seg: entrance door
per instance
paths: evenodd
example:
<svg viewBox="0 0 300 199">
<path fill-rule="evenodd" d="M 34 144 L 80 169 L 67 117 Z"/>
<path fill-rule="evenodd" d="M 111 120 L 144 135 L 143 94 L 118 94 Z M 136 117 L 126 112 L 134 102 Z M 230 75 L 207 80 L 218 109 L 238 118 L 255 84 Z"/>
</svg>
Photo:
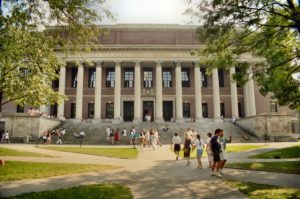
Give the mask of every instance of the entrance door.
<svg viewBox="0 0 300 199">
<path fill-rule="evenodd" d="M 145 116 L 148 114 L 152 115 L 151 116 L 151 121 L 155 120 L 154 119 L 153 115 L 154 117 L 153 110 L 154 110 L 153 107 L 153 101 L 143 101 L 143 121 L 145 121 Z"/>
<path fill-rule="evenodd" d="M 173 101 L 163 101 L 163 115 L 164 121 L 171 121 L 171 119 L 173 116 Z"/>
<path fill-rule="evenodd" d="M 126 121 L 133 121 L 134 115 L 134 102 L 132 101 L 124 101 L 123 104 L 123 120 Z"/>
</svg>

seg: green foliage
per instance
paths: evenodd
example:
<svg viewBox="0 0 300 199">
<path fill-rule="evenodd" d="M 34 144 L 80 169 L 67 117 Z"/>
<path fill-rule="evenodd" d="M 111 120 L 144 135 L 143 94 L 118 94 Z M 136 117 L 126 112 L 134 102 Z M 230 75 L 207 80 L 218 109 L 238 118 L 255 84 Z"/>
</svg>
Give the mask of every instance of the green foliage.
<svg viewBox="0 0 300 199">
<path fill-rule="evenodd" d="M 263 184 L 259 184 L 248 182 L 242 182 L 230 180 L 225 180 L 225 183 L 234 188 L 236 188 L 247 195 L 250 199 L 289 199 L 294 198 L 292 199 L 300 198 L 300 190 L 298 189 L 291 188 L 285 187 L 281 187 Z"/>
<path fill-rule="evenodd" d="M 16 149 L 11 149 L 0 147 L 0 156 L 10 156 L 27 157 L 54 157 L 46 154 L 44 154 L 31 152 L 15 150 Z"/>
<path fill-rule="evenodd" d="M 54 199 L 52 198 L 61 199 L 71 198 L 94 199 L 117 199 L 115 198 L 124 199 L 133 199 L 133 196 L 130 189 L 126 186 L 119 184 L 111 183 L 113 184 L 106 183 L 104 184 L 89 185 L 83 186 L 75 187 L 67 189 L 62 189 L 51 191 L 46 191 L 34 193 L 27 193 L 19 195 L 20 196 L 11 197 L 9 198 L 24 199 L 41 199 L 39 198 L 48 199 Z"/>
<path fill-rule="evenodd" d="M 138 150 L 134 148 L 89 148 L 81 147 L 83 148 L 75 147 L 60 147 L 50 146 L 46 146 L 44 147 L 40 147 L 42 148 L 51 150 L 55 150 L 59 151 L 77 153 L 86 154 L 99 156 L 103 156 L 117 158 L 129 159 L 133 159 L 137 158 L 138 152 Z"/>
<path fill-rule="evenodd" d="M 101 171 L 120 168 L 121 167 L 106 165 L 86 164 L 56 163 L 52 163 L 30 162 L 8 161 L 6 161 L 6 165 L 1 167 L 0 172 L 0 181 L 10 181 L 14 180 L 33 179 L 70 174 L 98 171 L 97 172 Z"/>
<path fill-rule="evenodd" d="M 234 77 L 240 84 L 244 84 L 249 77 L 251 71 L 254 77 L 260 87 L 260 92 L 264 95 L 272 93 L 280 105 L 287 105 L 291 108 L 300 110 L 300 82 L 295 80 L 292 75 L 300 71 L 300 67 L 298 62 L 300 54 L 299 49 L 300 13 L 300 5 L 294 1 L 258 0 L 245 0 L 241 1 L 231 0 L 190 0 L 190 3 L 196 4 L 196 7 L 188 9 L 186 13 L 201 19 L 203 25 L 198 31 L 198 36 L 200 41 L 208 46 L 192 53 L 200 58 L 201 62 L 209 67 L 210 72 L 212 68 L 223 68 L 227 69 L 234 66 L 241 69 Z M 246 54 L 254 56 L 252 58 L 247 58 Z"/>
<path fill-rule="evenodd" d="M 245 163 L 232 163 L 226 164 L 226 167 L 229 168 L 241 169 L 252 170 L 264 171 L 273 172 L 283 173 L 296 174 L 300 174 L 300 161 L 286 161 L 284 162 L 265 162 Z"/>
<path fill-rule="evenodd" d="M 273 159 L 290 158 L 300 158 L 300 145 L 296 146 L 290 147 L 288 147 L 267 152 L 252 156 L 250 156 L 250 158 L 254 158 L 269 159 Z"/>
<path fill-rule="evenodd" d="M 86 45 L 96 42 L 100 34 L 100 30 L 96 25 L 105 17 L 111 18 L 112 14 L 103 6 L 104 0 L 69 0 L 71 1 L 55 0 L 46 1 L 34 0 L 30 1 L 26 0 L 8 0 L 4 1 L 0 1 L 0 107 L 8 102 L 13 101 L 20 105 L 29 104 L 35 106 L 46 104 L 59 103 L 67 97 L 51 89 L 52 81 L 58 79 L 58 72 L 63 60 L 58 60 L 55 53 L 59 49 L 69 52 L 65 49 L 77 50 L 79 45 Z"/>
</svg>

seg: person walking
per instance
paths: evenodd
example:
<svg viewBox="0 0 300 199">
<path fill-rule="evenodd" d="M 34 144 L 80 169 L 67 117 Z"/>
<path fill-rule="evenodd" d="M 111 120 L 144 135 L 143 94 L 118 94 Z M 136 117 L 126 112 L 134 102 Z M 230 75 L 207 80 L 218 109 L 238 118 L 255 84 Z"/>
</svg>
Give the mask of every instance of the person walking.
<svg viewBox="0 0 300 199">
<path fill-rule="evenodd" d="M 4 136 L 5 140 L 5 143 L 9 144 L 9 133 L 10 132 L 6 131 Z"/>
<path fill-rule="evenodd" d="M 56 143 L 57 144 L 62 144 L 62 134 L 59 130 L 58 135 L 58 139 Z"/>
<path fill-rule="evenodd" d="M 198 165 L 198 169 L 202 169 L 202 163 L 201 159 L 203 154 L 203 150 L 205 145 L 204 141 L 202 140 L 199 134 L 197 134 L 196 137 L 196 139 L 194 143 L 196 150 Z"/>
<path fill-rule="evenodd" d="M 183 151 L 184 149 L 184 158 L 187 160 L 186 165 L 187 166 L 189 166 L 191 162 L 190 160 L 191 144 L 192 144 L 191 142 L 191 138 L 189 134 L 187 133 L 185 133 L 185 138 L 184 147 Z"/>
<path fill-rule="evenodd" d="M 232 137 L 230 135 L 229 139 L 226 139 L 224 136 L 224 132 L 223 130 L 221 131 L 220 132 L 219 140 L 221 144 L 220 157 L 220 165 L 219 172 L 223 175 L 224 175 L 223 170 L 223 168 L 226 162 L 227 162 L 226 153 L 226 144 L 231 142 L 232 141 Z"/>
<path fill-rule="evenodd" d="M 210 175 L 216 176 L 221 178 L 222 176 L 223 175 L 219 172 L 220 164 L 220 155 L 221 145 L 219 139 L 220 132 L 223 130 L 219 129 L 216 129 L 215 132 L 215 136 L 212 137 L 210 142 L 212 151 L 213 153 L 213 159 L 214 161 L 212 167 L 212 174 Z"/>
<path fill-rule="evenodd" d="M 109 125 L 106 129 L 106 140 L 107 140 L 110 145 L 111 143 L 110 138 L 111 130 L 110 126 Z"/>
<path fill-rule="evenodd" d="M 172 143 L 174 146 L 174 152 L 176 155 L 176 160 L 180 159 L 179 158 L 179 154 L 181 147 L 181 139 L 178 135 L 178 133 L 175 133 L 172 139 Z"/>
<path fill-rule="evenodd" d="M 157 137 L 153 131 L 154 130 L 150 130 L 150 142 L 153 149 L 154 151 L 156 149 L 157 143 Z"/>
<path fill-rule="evenodd" d="M 211 142 L 212 133 L 209 132 L 207 135 L 206 147 L 205 148 L 207 155 L 209 164 L 209 168 L 213 167 L 212 166 L 213 160 L 213 154 L 211 149 L 210 140 Z"/>
</svg>

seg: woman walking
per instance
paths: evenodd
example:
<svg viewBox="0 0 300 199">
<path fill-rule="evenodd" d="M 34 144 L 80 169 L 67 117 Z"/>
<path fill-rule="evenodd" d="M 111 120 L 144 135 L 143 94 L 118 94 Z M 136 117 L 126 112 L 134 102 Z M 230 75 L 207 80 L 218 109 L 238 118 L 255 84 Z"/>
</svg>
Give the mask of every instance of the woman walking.
<svg viewBox="0 0 300 199">
<path fill-rule="evenodd" d="M 184 158 L 187 160 L 186 165 L 187 166 L 189 166 L 191 162 L 190 160 L 191 144 L 191 139 L 189 135 L 189 134 L 186 133 L 185 136 L 184 151 Z"/>
<path fill-rule="evenodd" d="M 172 143 L 174 146 L 174 151 L 176 155 L 176 159 L 177 161 L 179 157 L 179 153 L 181 148 L 181 139 L 178 135 L 178 133 L 175 133 L 175 135 L 172 139 Z"/>
<path fill-rule="evenodd" d="M 197 157 L 198 165 L 198 169 L 202 169 L 202 164 L 201 160 L 203 152 L 204 146 L 205 145 L 203 140 L 199 137 L 201 136 L 197 134 L 196 137 L 195 144 Z"/>
<path fill-rule="evenodd" d="M 211 149 L 210 142 L 212 135 L 213 134 L 209 132 L 207 135 L 208 139 L 207 137 L 206 146 L 206 151 L 208 159 L 209 164 L 209 168 L 213 167 L 212 166 L 213 160 L 213 153 Z"/>
<path fill-rule="evenodd" d="M 154 132 L 152 131 L 154 130 L 150 130 L 150 142 L 153 149 L 154 151 L 157 145 L 157 138 Z"/>
</svg>

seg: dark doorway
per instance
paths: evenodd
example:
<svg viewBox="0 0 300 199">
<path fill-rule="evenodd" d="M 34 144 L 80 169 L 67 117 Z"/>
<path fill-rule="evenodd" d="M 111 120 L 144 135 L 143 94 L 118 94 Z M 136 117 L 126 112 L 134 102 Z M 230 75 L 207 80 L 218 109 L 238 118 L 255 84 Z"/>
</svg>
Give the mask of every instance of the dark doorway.
<svg viewBox="0 0 300 199">
<path fill-rule="evenodd" d="M 133 121 L 134 115 L 134 102 L 132 101 L 124 101 L 123 104 L 123 120 L 126 121 Z"/>
<path fill-rule="evenodd" d="M 154 119 L 153 114 L 154 116 L 153 111 L 153 101 L 143 101 L 143 121 L 145 121 L 145 117 L 147 113 L 148 115 L 148 112 L 151 116 L 151 121 L 155 120 Z"/>
<path fill-rule="evenodd" d="M 173 101 L 163 101 L 163 115 L 164 121 L 171 121 L 171 119 L 173 116 Z"/>
</svg>

